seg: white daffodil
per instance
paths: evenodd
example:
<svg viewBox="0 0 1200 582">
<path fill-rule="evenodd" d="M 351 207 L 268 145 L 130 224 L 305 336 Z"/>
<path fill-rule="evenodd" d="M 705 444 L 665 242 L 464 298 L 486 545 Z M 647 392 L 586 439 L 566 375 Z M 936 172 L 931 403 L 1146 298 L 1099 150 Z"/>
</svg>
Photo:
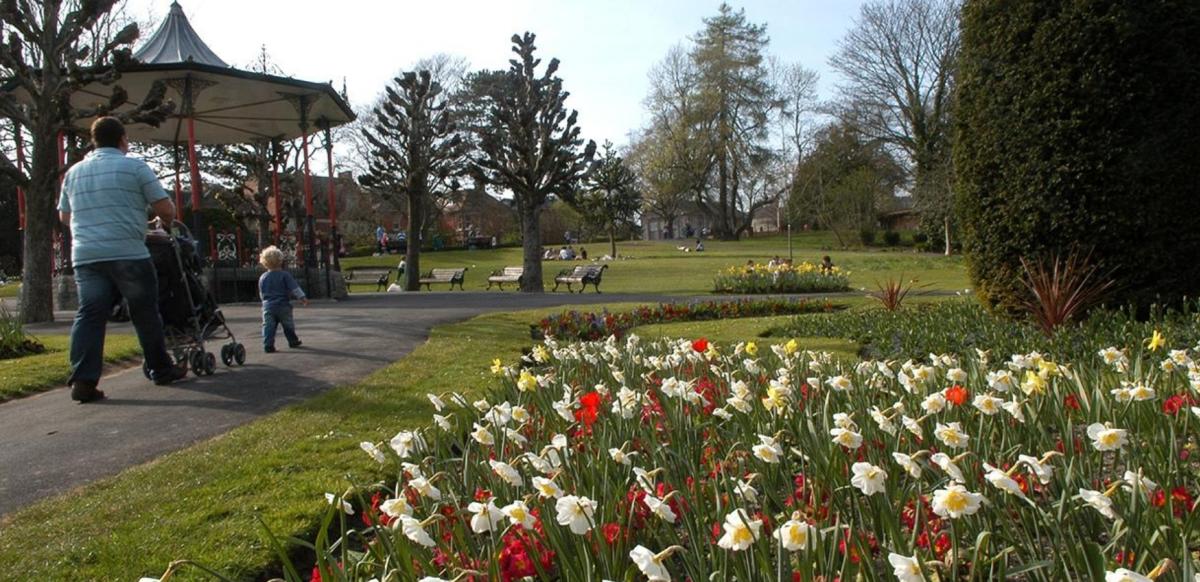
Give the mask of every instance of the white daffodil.
<svg viewBox="0 0 1200 582">
<path fill-rule="evenodd" d="M 521 527 L 527 530 L 534 530 L 536 523 L 536 517 L 532 514 L 524 501 L 520 500 L 516 500 L 501 508 L 500 510 L 503 515 L 508 517 L 513 525 Z"/>
<path fill-rule="evenodd" d="M 442 430 L 446 432 L 450 432 L 453 428 L 448 416 L 443 416 L 438 414 L 434 414 L 433 419 L 436 425 Z"/>
<path fill-rule="evenodd" d="M 1121 350 L 1119 350 L 1115 347 L 1108 347 L 1098 352 L 1099 355 L 1103 360 L 1106 365 L 1110 365 L 1119 369 L 1123 368 L 1128 362 L 1126 354 Z"/>
<path fill-rule="evenodd" d="M 916 556 L 905 556 L 895 553 L 889 553 L 888 560 L 893 569 L 893 573 L 900 582 L 923 582 L 924 579 L 921 570 L 920 562 Z"/>
<path fill-rule="evenodd" d="M 1087 433 L 1092 442 L 1094 448 L 1099 451 L 1108 451 L 1121 449 L 1127 442 L 1127 434 L 1125 430 L 1113 428 L 1107 424 L 1093 423 L 1087 427 Z"/>
<path fill-rule="evenodd" d="M 328 504 L 337 507 L 347 515 L 353 515 L 354 511 L 351 504 L 331 493 L 325 493 L 324 496 Z"/>
<path fill-rule="evenodd" d="M 880 430 L 890 435 L 895 435 L 897 430 L 895 426 L 888 417 L 881 412 L 878 407 L 873 407 L 869 410 L 869 414 Z"/>
<path fill-rule="evenodd" d="M 401 497 L 385 500 L 379 507 L 380 511 L 392 518 L 398 518 L 402 516 L 412 516 L 412 508 L 408 503 L 406 499 Z"/>
<path fill-rule="evenodd" d="M 408 516 L 399 516 L 403 533 L 410 540 L 427 548 L 431 548 L 437 545 L 435 540 L 425 531 L 423 523 L 412 517 Z"/>
<path fill-rule="evenodd" d="M 1118 518 L 1113 509 L 1113 501 L 1102 492 L 1080 488 L 1079 491 L 1079 497 L 1086 503 L 1108 518 L 1114 520 Z"/>
<path fill-rule="evenodd" d="M 667 501 L 651 495 L 645 495 L 643 499 L 645 504 L 653 514 L 671 524 L 675 523 L 677 516 Z"/>
<path fill-rule="evenodd" d="M 364 441 L 360 443 L 360 448 L 369 455 L 372 459 L 381 464 L 386 462 L 386 457 L 380 448 L 374 443 Z"/>
<path fill-rule="evenodd" d="M 808 547 L 810 538 L 816 536 L 816 529 L 809 523 L 795 519 L 792 519 L 779 526 L 772 534 L 780 543 L 785 550 L 793 552 L 804 550 Z"/>
<path fill-rule="evenodd" d="M 426 394 L 428 399 L 434 407 L 436 412 L 441 412 L 446 406 L 445 402 L 438 396 L 433 394 Z"/>
<path fill-rule="evenodd" d="M 650 582 L 671 582 L 671 576 L 662 562 L 662 558 L 644 546 L 639 545 L 629 552 L 630 557 Z"/>
<path fill-rule="evenodd" d="M 947 406 L 947 401 L 944 395 L 940 392 L 935 392 L 926 397 L 921 403 L 922 410 L 929 414 L 937 414 L 944 410 Z"/>
<path fill-rule="evenodd" d="M 511 443 L 515 444 L 517 448 L 524 448 L 528 443 L 528 439 L 519 432 L 511 428 L 506 427 L 504 430 L 506 439 Z"/>
<path fill-rule="evenodd" d="M 1016 387 L 1017 383 L 1012 373 L 1007 370 L 1001 370 L 997 371 L 989 372 L 986 377 L 989 387 L 994 390 L 1001 392 L 1006 392 L 1010 391 Z"/>
<path fill-rule="evenodd" d="M 985 472 L 985 479 L 995 487 L 1005 492 L 1024 499 L 1026 497 L 1019 484 L 1007 474 L 1003 471 L 989 464 L 984 463 L 983 468 Z"/>
<path fill-rule="evenodd" d="M 760 444 L 754 445 L 752 449 L 755 456 L 764 462 L 773 464 L 779 463 L 783 453 L 781 446 L 777 443 L 776 439 L 772 437 L 761 434 L 757 436 L 760 440 Z"/>
<path fill-rule="evenodd" d="M 827 384 L 836 391 L 847 391 L 853 389 L 853 385 L 850 379 L 843 375 L 839 375 L 828 379 Z"/>
<path fill-rule="evenodd" d="M 1124 474 L 1123 479 L 1124 483 L 1122 487 L 1128 491 L 1138 491 L 1143 492 L 1148 496 L 1152 494 L 1158 488 L 1158 484 L 1143 475 L 1140 469 L 1136 472 L 1127 470 Z"/>
<path fill-rule="evenodd" d="M 478 443 L 485 446 L 490 446 L 494 444 L 496 438 L 488 427 L 474 423 L 471 437 Z"/>
<path fill-rule="evenodd" d="M 946 379 L 955 383 L 964 383 L 967 379 L 967 373 L 960 368 L 954 367 L 956 368 L 950 368 L 946 373 Z"/>
<path fill-rule="evenodd" d="M 425 444 L 423 439 L 420 434 L 414 431 L 401 431 L 390 440 L 389 445 L 401 459 L 407 459 L 412 453 L 419 452 L 425 449 Z"/>
<path fill-rule="evenodd" d="M 435 486 L 425 477 L 417 477 L 409 480 L 409 485 L 422 496 L 437 501 L 441 499 L 441 491 Z"/>
<path fill-rule="evenodd" d="M 860 447 L 863 440 L 862 436 L 854 431 L 842 428 L 835 428 L 830 430 L 830 433 L 833 437 L 833 442 L 844 447 L 852 450 Z"/>
<path fill-rule="evenodd" d="M 1018 401 L 1014 400 L 1005 402 L 1002 405 L 1005 411 L 1009 413 L 1012 417 L 1022 424 L 1026 421 L 1023 412 L 1022 403 Z"/>
<path fill-rule="evenodd" d="M 917 420 L 902 414 L 901 418 L 901 422 L 905 429 L 914 435 L 919 438 L 923 438 L 923 430 L 918 421 Z"/>
<path fill-rule="evenodd" d="M 973 400 L 973 406 L 986 415 L 993 415 L 999 412 L 1004 401 L 989 394 L 978 394 Z"/>
<path fill-rule="evenodd" d="M 583 535 L 592 529 L 592 519 L 597 505 L 595 501 L 583 496 L 566 495 L 561 497 L 556 501 L 557 521 L 560 525 L 568 526 L 571 531 L 578 535 Z"/>
<path fill-rule="evenodd" d="M 511 407 L 511 419 L 519 424 L 525 424 L 531 419 L 530 414 L 526 408 L 520 405 Z"/>
<path fill-rule="evenodd" d="M 968 447 L 969 436 L 963 432 L 958 422 L 952 422 L 947 424 L 937 423 L 934 434 L 942 443 L 948 447 L 961 449 Z"/>
<path fill-rule="evenodd" d="M 489 464 L 493 472 L 510 485 L 517 487 L 524 487 L 524 480 L 520 473 L 510 464 L 494 460 L 489 460 Z"/>
<path fill-rule="evenodd" d="M 1140 382 L 1130 387 L 1130 395 L 1134 401 L 1142 401 L 1153 400 L 1156 396 L 1156 391 L 1152 388 L 1147 386 L 1145 383 Z"/>
<path fill-rule="evenodd" d="M 921 466 L 909 455 L 897 452 L 893 452 L 892 455 L 894 459 L 904 470 L 908 474 L 915 479 L 919 479 L 922 471 Z"/>
<path fill-rule="evenodd" d="M 982 496 L 967 490 L 961 484 L 951 482 L 946 488 L 935 490 L 932 502 L 932 510 L 939 516 L 955 519 L 965 515 L 971 515 L 977 512 L 981 504 Z"/>
<path fill-rule="evenodd" d="M 929 459 L 945 472 L 953 479 L 960 482 L 965 480 L 962 472 L 953 459 L 943 452 L 933 454 Z"/>
<path fill-rule="evenodd" d="M 762 526 L 762 520 L 752 519 L 743 509 L 735 509 L 726 516 L 723 526 L 724 533 L 717 543 L 719 547 L 727 550 L 742 551 L 750 547 L 759 537 Z"/>
<path fill-rule="evenodd" d="M 616 448 L 610 448 L 608 452 L 613 461 L 621 465 L 630 466 L 632 463 L 632 457 L 638 453 L 626 453 L 620 449 Z"/>
<path fill-rule="evenodd" d="M 542 477 L 534 476 L 532 480 L 533 487 L 538 493 L 541 498 L 561 498 L 564 494 L 563 490 L 552 480 Z"/>
<path fill-rule="evenodd" d="M 885 470 L 866 462 L 856 462 L 851 467 L 853 474 L 851 480 L 851 484 L 861 490 L 863 494 L 868 496 L 885 491 L 887 474 Z"/>
<path fill-rule="evenodd" d="M 486 503 L 476 502 L 470 503 L 467 508 L 472 515 L 470 519 L 470 526 L 473 532 L 478 533 L 492 532 L 505 516 L 494 504 L 494 499 L 489 499 Z"/>
<path fill-rule="evenodd" d="M 735 480 L 734 489 L 737 494 L 748 503 L 753 504 L 757 503 L 758 499 L 758 491 L 750 484 L 750 479 L 744 480 Z"/>
<path fill-rule="evenodd" d="M 1051 480 L 1053 476 L 1054 467 L 1046 462 L 1034 457 L 1026 455 L 1018 455 L 1018 461 L 1026 464 L 1026 465 L 1042 484 L 1048 484 Z"/>
<path fill-rule="evenodd" d="M 1153 582 L 1154 578 L 1123 568 L 1119 568 L 1114 571 L 1106 571 L 1105 576 L 1105 582 Z"/>
</svg>

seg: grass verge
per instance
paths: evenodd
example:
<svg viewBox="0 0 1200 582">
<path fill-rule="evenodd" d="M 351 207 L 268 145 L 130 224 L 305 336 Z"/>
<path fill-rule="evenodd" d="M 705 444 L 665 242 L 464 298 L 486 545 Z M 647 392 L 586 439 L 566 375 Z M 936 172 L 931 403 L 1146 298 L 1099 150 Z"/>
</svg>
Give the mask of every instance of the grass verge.
<svg viewBox="0 0 1200 582">
<path fill-rule="evenodd" d="M 671 323 L 640 326 L 631 331 L 645 338 L 669 338 L 680 337 L 693 339 L 703 337 L 711 341 L 722 343 L 731 343 L 753 340 L 762 345 L 783 343 L 793 338 L 787 336 L 770 334 L 772 329 L 781 328 L 798 316 L 779 316 L 757 317 L 728 320 Z M 835 338 L 815 337 L 796 337 L 797 342 L 803 350 L 828 351 L 841 358 L 852 359 L 857 357 L 857 344 L 851 341 Z"/>
<path fill-rule="evenodd" d="M 17 297 L 20 292 L 20 283 L 9 283 L 11 284 L 0 285 L 0 298 L 10 298 Z"/>
<path fill-rule="evenodd" d="M 63 385 L 69 376 L 69 360 L 68 355 L 69 337 L 65 335 L 34 336 L 47 347 L 46 353 L 4 360 L 0 360 L 0 402 Z M 114 363 L 137 357 L 140 353 L 140 347 L 134 335 L 108 335 L 105 342 L 105 363 Z"/>
</svg>

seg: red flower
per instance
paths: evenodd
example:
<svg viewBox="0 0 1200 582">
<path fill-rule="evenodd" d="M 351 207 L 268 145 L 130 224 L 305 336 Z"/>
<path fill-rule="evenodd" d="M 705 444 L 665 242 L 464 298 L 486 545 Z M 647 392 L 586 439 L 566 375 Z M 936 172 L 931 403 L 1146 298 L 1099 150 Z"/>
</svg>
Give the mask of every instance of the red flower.
<svg viewBox="0 0 1200 582">
<path fill-rule="evenodd" d="M 1186 396 L 1182 394 L 1177 394 L 1168 398 L 1163 402 L 1162 409 L 1164 414 L 1171 415 L 1175 415 L 1189 402 Z"/>
<path fill-rule="evenodd" d="M 966 389 L 959 385 L 955 385 L 945 390 L 945 399 L 956 406 L 962 406 L 967 401 L 969 394 Z"/>
<path fill-rule="evenodd" d="M 598 417 L 598 412 L 601 402 L 601 396 L 596 392 L 589 392 L 580 397 L 581 408 L 575 411 L 576 420 L 584 423 L 586 427 L 590 429 Z"/>
<path fill-rule="evenodd" d="M 692 341 L 693 350 L 699 353 L 704 353 L 708 350 L 709 344 L 706 338 L 702 338 Z"/>
<path fill-rule="evenodd" d="M 1068 409 L 1075 410 L 1079 410 L 1081 406 L 1075 393 L 1069 393 L 1064 396 L 1063 403 L 1064 407 Z"/>
<path fill-rule="evenodd" d="M 611 522 L 601 527 L 603 536 L 609 545 L 614 545 L 621 532 L 621 526 L 614 522 Z"/>
</svg>

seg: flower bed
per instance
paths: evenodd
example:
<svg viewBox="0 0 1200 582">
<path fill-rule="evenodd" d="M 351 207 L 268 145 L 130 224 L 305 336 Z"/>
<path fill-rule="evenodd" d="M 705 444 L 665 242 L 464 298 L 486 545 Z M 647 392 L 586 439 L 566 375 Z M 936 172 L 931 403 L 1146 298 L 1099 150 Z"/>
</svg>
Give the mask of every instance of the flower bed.
<svg viewBox="0 0 1200 582">
<path fill-rule="evenodd" d="M 849 290 L 849 273 L 835 266 L 827 273 L 818 265 L 806 261 L 797 265 L 770 266 L 766 264 L 759 264 L 730 267 L 719 272 L 714 281 L 714 291 L 720 293 L 758 294 L 779 293 L 803 293 L 836 292 Z"/>
<path fill-rule="evenodd" d="M 775 299 L 756 300 L 706 301 L 687 303 L 665 303 L 654 306 L 641 306 L 625 313 L 567 311 L 547 317 L 531 328 L 534 339 L 552 337 L 561 340 L 575 340 L 590 341 L 612 336 L 623 337 L 628 330 L 639 326 L 652 324 L 722 319 L 832 312 L 842 308 L 826 301 Z"/>
<path fill-rule="evenodd" d="M 1135 338 L 1127 349 L 1107 348 L 1076 362 L 1053 361 L 1035 353 L 1004 357 L 983 353 L 934 355 L 922 360 L 844 364 L 823 354 L 802 351 L 797 344 L 716 346 L 702 340 L 643 342 L 636 337 L 570 345 L 549 341 L 534 348 L 520 367 L 493 365 L 499 384 L 489 398 L 472 403 L 453 393 L 428 396 L 436 409 L 432 425 L 360 447 L 380 464 L 383 483 L 330 495 L 326 526 L 340 520 L 342 540 L 317 539 L 318 569 L 326 579 L 368 580 L 515 580 L 530 576 L 554 580 L 739 580 L 890 579 L 889 571 L 901 580 L 1096 580 L 1130 571 L 1157 577 L 1175 559 L 1175 573 L 1191 581 L 1197 568 L 1197 468 L 1190 456 L 1197 448 L 1200 376 L 1195 350 L 1168 350 L 1157 333 L 1147 344 Z"/>
</svg>

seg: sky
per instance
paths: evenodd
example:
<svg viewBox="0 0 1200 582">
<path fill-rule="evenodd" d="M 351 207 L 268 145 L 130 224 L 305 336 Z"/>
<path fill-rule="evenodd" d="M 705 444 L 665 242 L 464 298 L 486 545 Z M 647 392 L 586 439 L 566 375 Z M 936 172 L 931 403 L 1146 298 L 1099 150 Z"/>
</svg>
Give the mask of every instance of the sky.
<svg viewBox="0 0 1200 582">
<path fill-rule="evenodd" d="M 392 77 L 419 59 L 441 52 L 465 57 L 473 68 L 507 68 L 512 34 L 527 31 L 537 34 L 538 52 L 545 61 L 558 57 L 564 86 L 571 94 L 566 104 L 577 111 L 583 136 L 601 143 L 607 139 L 621 146 L 646 119 L 642 103 L 649 88 L 647 73 L 675 44 L 688 42 L 703 25 L 702 18 L 716 14 L 720 0 L 301 0 L 179 0 L 193 27 L 217 55 L 232 65 L 245 68 L 254 62 L 264 44 L 272 60 L 287 75 L 311 81 L 331 81 L 340 90 L 344 79 L 353 106 L 369 105 Z M 819 73 L 819 96 L 824 99 L 832 98 L 838 81 L 826 62 L 857 14 L 862 0 L 747 0 L 730 4 L 744 10 L 749 21 L 766 24 L 770 42 L 768 53 L 787 63 L 797 62 Z M 170 0 L 127 0 L 128 13 L 139 21 L 158 23 L 169 9 Z M 143 41 L 154 31 L 142 30 Z"/>
</svg>

